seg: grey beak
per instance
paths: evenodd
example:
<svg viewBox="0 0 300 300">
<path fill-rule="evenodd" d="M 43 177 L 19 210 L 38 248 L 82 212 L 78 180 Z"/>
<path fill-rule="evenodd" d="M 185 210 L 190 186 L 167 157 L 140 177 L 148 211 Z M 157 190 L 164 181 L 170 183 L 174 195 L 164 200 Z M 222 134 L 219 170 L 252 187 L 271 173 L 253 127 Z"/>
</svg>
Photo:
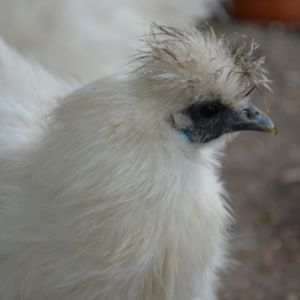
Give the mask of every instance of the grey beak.
<svg viewBox="0 0 300 300">
<path fill-rule="evenodd" d="M 278 131 L 270 117 L 260 110 L 257 107 L 250 103 L 242 111 L 238 112 L 238 115 L 232 127 L 233 131 L 240 131 L 244 130 L 268 132 L 273 134 L 276 135 Z"/>
</svg>

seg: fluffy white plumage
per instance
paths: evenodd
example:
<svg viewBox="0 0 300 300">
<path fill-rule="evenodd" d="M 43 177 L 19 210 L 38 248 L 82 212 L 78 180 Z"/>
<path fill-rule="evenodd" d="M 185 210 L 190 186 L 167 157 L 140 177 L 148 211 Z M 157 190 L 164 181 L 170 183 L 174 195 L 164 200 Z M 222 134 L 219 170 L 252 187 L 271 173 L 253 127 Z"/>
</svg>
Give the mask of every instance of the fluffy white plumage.
<svg viewBox="0 0 300 300">
<path fill-rule="evenodd" d="M 217 174 L 218 156 L 227 138 L 221 138 L 206 144 L 194 144 L 189 142 L 172 127 L 171 115 L 177 124 L 176 113 L 194 100 L 218 95 L 226 105 L 238 108 L 246 101 L 245 94 L 251 84 L 263 84 L 267 82 L 260 61 L 253 61 L 250 53 L 231 52 L 230 47 L 223 39 L 217 39 L 212 32 L 182 31 L 167 27 L 154 26 L 143 50 L 137 54 L 129 72 L 99 80 L 60 99 L 72 87 L 55 78 L 40 67 L 23 61 L 21 57 L 2 44 L 1 50 L 6 59 L 1 61 L 1 78 L 12 80 L 6 69 L 10 67 L 10 57 L 20 69 L 15 79 L 20 83 L 20 89 L 13 97 L 1 98 L 0 113 L 1 119 L 0 151 L 8 151 L 8 160 L 1 161 L 0 190 L 0 298 L 4 300 L 122 300 L 211 300 L 215 299 L 216 273 L 224 264 L 224 255 L 229 218 L 222 185 Z M 17 147 L 6 147 L 12 137 Z M 48 116 L 48 104 L 55 107 Z M 3 83 L 8 95 L 11 88 Z M 36 77 L 38 88 L 33 85 Z"/>
</svg>

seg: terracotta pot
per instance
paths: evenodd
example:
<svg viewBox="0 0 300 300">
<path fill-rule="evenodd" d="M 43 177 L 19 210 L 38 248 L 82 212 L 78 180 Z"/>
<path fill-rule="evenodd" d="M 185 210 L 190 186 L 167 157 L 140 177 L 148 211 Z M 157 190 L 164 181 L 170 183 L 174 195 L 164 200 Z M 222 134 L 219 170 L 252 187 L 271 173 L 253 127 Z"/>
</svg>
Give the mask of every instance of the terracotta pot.
<svg viewBox="0 0 300 300">
<path fill-rule="evenodd" d="M 240 19 L 243 19 L 253 21 L 259 21 L 266 22 L 277 21 L 289 24 L 295 24 L 300 25 L 300 0 L 232 0 L 232 9 L 233 15 Z"/>
</svg>

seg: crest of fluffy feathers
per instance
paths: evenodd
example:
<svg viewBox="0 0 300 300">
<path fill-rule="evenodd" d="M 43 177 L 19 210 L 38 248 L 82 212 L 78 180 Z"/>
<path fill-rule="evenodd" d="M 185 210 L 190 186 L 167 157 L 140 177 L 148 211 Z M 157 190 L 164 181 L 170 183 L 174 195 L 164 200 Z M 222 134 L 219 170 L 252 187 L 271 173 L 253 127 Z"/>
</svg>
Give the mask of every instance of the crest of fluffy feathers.
<svg viewBox="0 0 300 300">
<path fill-rule="evenodd" d="M 141 39 L 146 47 L 138 52 L 132 60 L 133 72 L 138 76 L 154 82 L 154 85 L 158 90 L 166 88 L 170 90 L 176 89 L 186 90 L 200 96 L 205 95 L 220 96 L 224 100 L 230 102 L 243 99 L 256 87 L 262 86 L 269 89 L 270 80 L 266 77 L 267 72 L 264 67 L 265 58 L 262 57 L 258 59 L 254 56 L 254 52 L 259 46 L 253 41 L 249 49 L 245 44 L 239 47 L 235 46 L 234 42 L 223 37 L 218 38 L 211 27 L 204 23 L 200 29 L 193 28 L 185 29 L 181 29 L 153 24 L 149 35 Z"/>
<path fill-rule="evenodd" d="M 154 25 L 143 50 L 139 52 L 132 62 L 130 75 L 101 79 L 77 91 L 55 104 L 55 108 L 39 128 L 39 140 L 31 141 L 25 152 L 18 156 L 14 168 L 7 170 L 2 164 L 0 174 L 0 298 L 4 300 L 101 300 L 189 300 L 193 299 L 210 300 L 215 299 L 216 275 L 224 265 L 226 248 L 226 233 L 230 218 L 225 199 L 225 193 L 217 171 L 218 162 L 214 144 L 194 147 L 179 135 L 167 122 L 164 108 L 173 111 L 190 101 L 190 96 L 198 97 L 217 94 L 233 105 L 238 105 L 253 87 L 268 84 L 262 64 L 264 60 L 255 60 L 252 56 L 254 45 L 248 52 L 243 49 L 235 50 L 223 39 L 218 39 L 211 29 L 199 31 L 193 29 L 181 30 L 164 26 Z M 18 100 L 17 112 L 20 118 L 39 111 L 33 107 L 38 104 L 35 100 L 31 106 Z M 7 129 L 6 136 L 13 136 L 18 130 L 18 126 L 22 126 L 22 137 L 34 124 L 30 124 L 31 117 L 24 123 L 10 124 L 13 128 Z M 7 114 L 12 110 L 4 109 L 0 113 Z M 6 108 L 10 103 L 8 98 L 5 103 Z"/>
</svg>

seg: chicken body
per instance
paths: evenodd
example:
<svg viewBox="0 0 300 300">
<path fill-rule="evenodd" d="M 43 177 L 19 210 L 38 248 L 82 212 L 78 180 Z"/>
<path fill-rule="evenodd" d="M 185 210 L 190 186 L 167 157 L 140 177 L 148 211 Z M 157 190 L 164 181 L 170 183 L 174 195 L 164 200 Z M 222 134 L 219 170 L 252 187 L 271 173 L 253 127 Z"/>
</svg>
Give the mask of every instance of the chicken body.
<svg viewBox="0 0 300 300">
<path fill-rule="evenodd" d="M 226 233 L 230 218 L 226 206 L 223 187 L 218 177 L 218 155 L 226 142 L 229 131 L 236 131 L 225 122 L 237 122 L 237 113 L 243 114 L 249 83 L 265 84 L 266 78 L 259 62 L 253 64 L 249 55 L 237 60 L 225 41 L 217 39 L 212 32 L 200 33 L 195 30 L 183 31 L 174 28 L 154 26 L 145 47 L 137 56 L 130 72 L 98 80 L 62 98 L 54 93 L 55 105 L 48 116 L 36 113 L 43 122 L 36 137 L 31 139 L 14 158 L 8 169 L 6 161 L 0 164 L 0 298 L 4 300 L 170 300 L 215 300 L 216 273 L 224 264 Z M 250 63 L 253 67 L 246 77 L 241 76 Z M 28 118 L 25 126 L 29 128 L 35 121 Z M 62 95 L 68 90 L 69 86 L 60 89 Z M 9 142 L 0 136 L 2 145 Z M 15 130 L 23 127 L 15 122 Z M 216 98 L 219 106 L 212 106 Z"/>
<path fill-rule="evenodd" d="M 168 129 L 156 121 L 153 111 L 146 107 L 149 116 L 138 116 L 140 107 L 132 107 L 132 94 L 128 94 L 132 87 L 126 82 L 115 82 L 108 80 L 98 82 L 73 95 L 71 100 L 56 111 L 55 123 L 37 148 L 24 157 L 18 174 L 3 176 L 1 184 L 1 253 L 2 261 L 0 265 L 1 281 L 0 291 L 1 299 L 11 300 L 20 299 L 40 300 L 45 299 L 131 299 L 191 299 L 198 296 L 202 299 L 212 299 L 210 288 L 214 275 L 214 266 L 220 264 L 219 255 L 227 216 L 222 197 L 222 188 L 209 161 L 213 157 L 210 151 L 200 152 L 186 148 L 186 141 L 175 133 L 168 136 Z M 141 127 L 141 123 L 148 122 L 147 127 Z"/>
</svg>

